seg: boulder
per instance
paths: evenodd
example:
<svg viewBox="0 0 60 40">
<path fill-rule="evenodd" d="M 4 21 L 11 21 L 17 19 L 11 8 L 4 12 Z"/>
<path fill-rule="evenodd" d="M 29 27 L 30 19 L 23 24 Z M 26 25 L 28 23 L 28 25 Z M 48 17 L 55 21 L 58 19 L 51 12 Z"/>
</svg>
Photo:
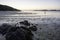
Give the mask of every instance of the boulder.
<svg viewBox="0 0 60 40">
<path fill-rule="evenodd" d="M 16 27 L 15 29 L 13 28 L 10 29 L 6 35 L 6 40 L 32 40 L 32 36 L 33 36 L 32 32 L 27 28 L 23 27 Z"/>
<path fill-rule="evenodd" d="M 6 23 L 2 23 L 4 24 L 0 25 L 0 32 L 2 35 L 6 34 L 7 30 L 11 27 L 12 27 L 12 26 Z"/>
<path fill-rule="evenodd" d="M 30 23 L 26 20 L 25 20 L 17 23 L 16 24 L 15 26 L 27 26 L 25 27 L 30 26 Z"/>
<path fill-rule="evenodd" d="M 35 31 L 37 30 L 37 28 L 34 24 L 33 26 L 29 27 L 30 30 Z"/>
<path fill-rule="evenodd" d="M 0 26 L 0 33 L 3 35 L 5 35 L 6 40 L 32 40 L 33 35 L 32 31 L 36 31 L 37 29 L 37 27 L 33 24 L 32 26 L 31 23 L 30 23 L 26 20 L 19 22 L 19 25 L 23 24 L 25 26 L 19 26 L 13 25 L 15 26 L 8 24 L 5 23 Z M 17 24 L 18 24 L 18 23 L 17 22 Z"/>
</svg>

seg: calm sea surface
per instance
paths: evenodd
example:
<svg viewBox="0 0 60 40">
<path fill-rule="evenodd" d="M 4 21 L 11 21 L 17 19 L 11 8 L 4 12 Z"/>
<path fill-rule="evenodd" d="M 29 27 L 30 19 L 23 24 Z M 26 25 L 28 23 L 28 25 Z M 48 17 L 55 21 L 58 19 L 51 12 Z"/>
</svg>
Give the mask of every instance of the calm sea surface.
<svg viewBox="0 0 60 40">
<path fill-rule="evenodd" d="M 47 12 L 43 11 L 20 11 L 22 12 L 18 11 L 0 11 L 0 23 L 5 23 L 6 22 L 10 23 L 14 22 L 12 23 L 17 22 L 23 20 L 30 20 L 35 21 L 33 20 L 37 21 L 40 20 L 38 21 L 45 20 L 52 20 L 52 22 L 54 18 L 56 20 L 57 18 L 59 22 L 60 18 L 60 12 L 58 11 L 45 11 Z"/>
</svg>

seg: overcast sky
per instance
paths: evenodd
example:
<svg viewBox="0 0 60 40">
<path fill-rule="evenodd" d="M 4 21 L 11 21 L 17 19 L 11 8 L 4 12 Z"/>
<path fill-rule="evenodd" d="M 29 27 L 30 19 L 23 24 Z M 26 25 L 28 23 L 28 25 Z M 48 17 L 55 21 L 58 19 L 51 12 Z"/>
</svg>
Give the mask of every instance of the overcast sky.
<svg viewBox="0 0 60 40">
<path fill-rule="evenodd" d="M 34 9 L 60 9 L 60 0 L 0 0 L 0 4 L 6 5 L 19 9 L 23 10 L 28 9 L 26 10 L 31 9 L 29 10 Z"/>
</svg>

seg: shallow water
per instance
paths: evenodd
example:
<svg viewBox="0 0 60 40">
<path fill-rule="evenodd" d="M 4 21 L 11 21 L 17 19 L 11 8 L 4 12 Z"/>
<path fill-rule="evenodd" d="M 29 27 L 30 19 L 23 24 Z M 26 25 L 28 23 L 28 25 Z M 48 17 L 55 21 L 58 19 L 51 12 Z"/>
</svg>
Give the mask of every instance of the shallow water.
<svg viewBox="0 0 60 40">
<path fill-rule="evenodd" d="M 35 24 L 38 24 L 37 29 L 38 27 L 38 30 L 32 33 L 34 34 L 33 40 L 60 40 L 59 36 L 60 38 L 60 12 L 58 11 L 45 11 L 47 12 L 41 11 L 21 11 L 23 12 L 15 11 L 0 11 L 0 24 L 5 23 L 14 23 L 24 20 L 29 20 L 27 21 L 31 22 Z M 0 37 L 2 36 L 2 38 L 5 38 L 1 35 Z M 2 39 L 4 40 L 6 39 Z M 1 38 L 0 39 L 1 40 Z"/>
<path fill-rule="evenodd" d="M 0 20 L 1 24 L 3 22 L 8 22 L 8 23 L 20 21 L 25 19 L 28 20 L 33 20 L 31 21 L 35 20 L 38 21 L 36 20 L 42 21 L 49 20 L 47 21 L 52 20 L 59 20 L 60 18 L 60 12 L 58 11 L 47 11 L 46 13 L 43 11 L 21 11 L 23 12 L 15 11 L 0 11 Z"/>
</svg>

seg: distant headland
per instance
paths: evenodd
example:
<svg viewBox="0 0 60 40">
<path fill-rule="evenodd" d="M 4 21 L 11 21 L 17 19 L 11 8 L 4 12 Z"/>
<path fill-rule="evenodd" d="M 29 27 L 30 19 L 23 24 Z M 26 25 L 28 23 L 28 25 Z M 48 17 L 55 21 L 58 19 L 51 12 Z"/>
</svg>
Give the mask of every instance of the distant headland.
<svg viewBox="0 0 60 40">
<path fill-rule="evenodd" d="M 60 10 L 53 9 L 47 10 L 49 9 L 44 9 L 40 10 L 32 10 L 35 11 L 60 11 Z"/>
<path fill-rule="evenodd" d="M 22 11 L 18 9 L 16 9 L 14 8 L 9 6 L 0 4 L 0 11 Z"/>
</svg>

